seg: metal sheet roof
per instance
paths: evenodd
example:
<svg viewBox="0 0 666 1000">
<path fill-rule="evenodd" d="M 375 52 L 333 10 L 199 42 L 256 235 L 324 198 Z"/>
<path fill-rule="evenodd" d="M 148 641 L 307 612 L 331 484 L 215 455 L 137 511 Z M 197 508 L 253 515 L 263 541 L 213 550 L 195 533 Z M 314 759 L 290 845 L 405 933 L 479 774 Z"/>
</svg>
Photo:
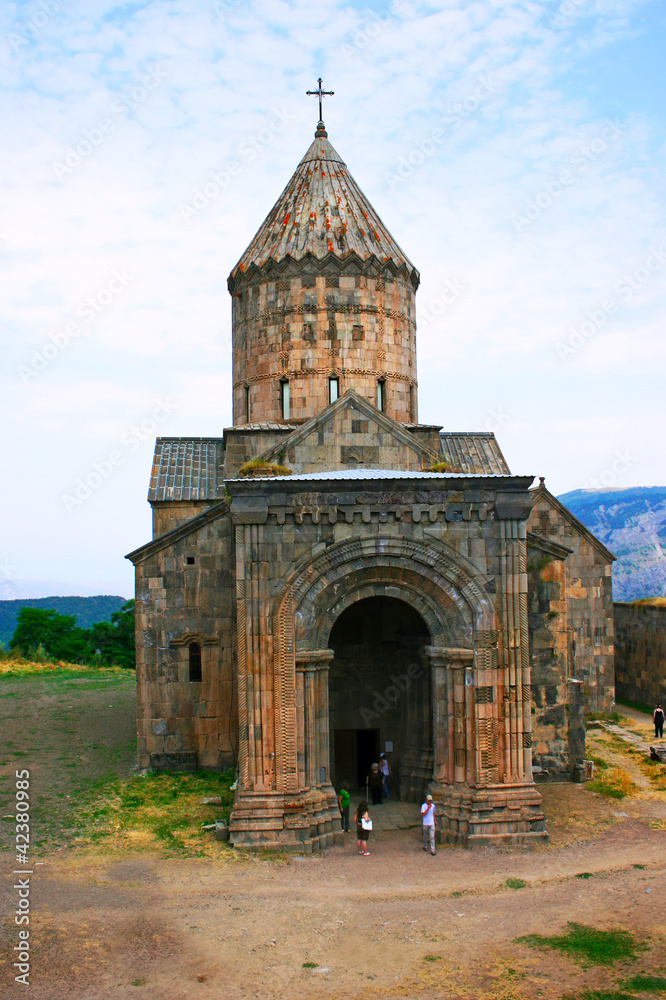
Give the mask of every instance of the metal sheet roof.
<svg viewBox="0 0 666 1000">
<path fill-rule="evenodd" d="M 224 496 L 224 451 L 222 438 L 158 438 L 156 442 L 148 496 L 148 501 L 221 500 Z"/>
<path fill-rule="evenodd" d="M 453 467 L 464 473 L 475 473 L 489 475 L 511 475 L 510 470 L 502 453 L 494 434 L 490 432 L 440 432 L 440 439 L 443 457 Z"/>
<path fill-rule="evenodd" d="M 503 474 L 445 473 L 437 473 L 414 471 L 402 471 L 379 469 L 358 469 L 353 469 L 283 476 L 270 477 L 271 481 L 278 479 L 291 482 L 308 481 L 384 480 L 421 480 L 487 478 L 505 478 Z M 231 482 L 247 482 L 251 480 L 244 478 L 235 480 L 227 480 Z"/>
<path fill-rule="evenodd" d="M 270 259 L 279 261 L 288 256 L 300 261 L 307 253 L 319 259 L 331 253 L 341 257 L 354 253 L 364 260 L 374 255 L 380 260 L 391 260 L 399 267 L 405 267 L 418 280 L 418 273 L 392 236 L 351 175 L 344 161 L 328 140 L 326 132 L 318 130 L 315 138 L 284 190 L 232 272 L 232 276 L 254 264 L 260 267 Z"/>
</svg>

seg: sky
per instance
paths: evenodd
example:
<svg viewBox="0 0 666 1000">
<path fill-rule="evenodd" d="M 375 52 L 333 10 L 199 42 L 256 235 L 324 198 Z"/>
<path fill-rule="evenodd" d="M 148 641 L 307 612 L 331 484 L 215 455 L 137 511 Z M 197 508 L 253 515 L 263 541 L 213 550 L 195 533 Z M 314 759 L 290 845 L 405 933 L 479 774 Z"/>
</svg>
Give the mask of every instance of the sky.
<svg viewBox="0 0 666 1000">
<path fill-rule="evenodd" d="M 325 0 L 175 0 L 114 4 L 105 0 L 31 0 L 0 5 L 0 113 L 3 141 L 0 175 L 2 482 L 1 488 L 0 597 L 133 592 L 133 569 L 123 556 L 151 538 L 151 520 L 146 495 L 155 436 L 219 436 L 231 422 L 231 328 L 227 278 L 314 137 L 317 102 L 304 94 L 320 77 L 335 94 L 324 102 L 328 136 L 395 238 L 422 274 L 417 300 L 420 421 L 453 430 L 493 430 L 515 475 L 544 475 L 550 491 L 666 484 L 664 429 L 666 263 L 664 74 L 666 8 L 656 0 L 565 0 L 554 2 L 389 0 L 370 4 Z"/>
</svg>

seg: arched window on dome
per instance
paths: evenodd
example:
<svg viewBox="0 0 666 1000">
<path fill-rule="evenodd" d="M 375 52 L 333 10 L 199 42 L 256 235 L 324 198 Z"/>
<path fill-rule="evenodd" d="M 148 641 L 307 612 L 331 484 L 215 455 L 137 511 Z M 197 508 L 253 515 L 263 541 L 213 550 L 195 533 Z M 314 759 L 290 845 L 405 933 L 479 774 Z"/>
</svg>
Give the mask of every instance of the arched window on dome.
<svg viewBox="0 0 666 1000">
<path fill-rule="evenodd" d="M 338 399 L 339 395 L 339 377 L 330 377 L 329 380 L 329 404 L 334 402 Z"/>
<path fill-rule="evenodd" d="M 189 680 L 192 682 L 201 682 L 202 678 L 202 667 L 201 648 L 200 644 L 196 642 L 191 642 L 188 647 L 189 655 Z"/>
<path fill-rule="evenodd" d="M 290 384 L 288 380 L 284 379 L 280 383 L 280 406 L 282 419 L 286 420 L 290 420 Z"/>
</svg>

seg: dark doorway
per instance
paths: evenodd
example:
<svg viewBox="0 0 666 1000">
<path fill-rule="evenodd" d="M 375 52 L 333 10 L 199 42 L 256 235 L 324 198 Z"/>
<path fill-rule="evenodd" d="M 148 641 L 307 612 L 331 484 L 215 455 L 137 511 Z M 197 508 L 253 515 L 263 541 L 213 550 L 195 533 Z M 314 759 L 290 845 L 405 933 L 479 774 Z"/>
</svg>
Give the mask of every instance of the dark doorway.
<svg viewBox="0 0 666 1000">
<path fill-rule="evenodd" d="M 378 596 L 360 600 L 345 610 L 336 621 L 331 631 L 329 645 L 335 652 L 329 675 L 331 758 L 334 785 L 337 789 L 344 782 L 364 788 L 367 772 L 387 745 L 392 748 L 388 755 L 393 774 L 390 790 L 392 797 L 418 798 L 432 772 L 432 733 L 430 675 L 421 651 L 430 641 L 429 631 L 421 616 L 408 603 L 395 598 Z"/>
<path fill-rule="evenodd" d="M 366 777 L 371 767 L 372 763 L 378 761 L 379 753 L 379 730 L 375 729 L 359 730 L 339 730 L 334 730 L 334 775 L 339 787 L 346 783 L 350 789 L 365 787 Z"/>
</svg>

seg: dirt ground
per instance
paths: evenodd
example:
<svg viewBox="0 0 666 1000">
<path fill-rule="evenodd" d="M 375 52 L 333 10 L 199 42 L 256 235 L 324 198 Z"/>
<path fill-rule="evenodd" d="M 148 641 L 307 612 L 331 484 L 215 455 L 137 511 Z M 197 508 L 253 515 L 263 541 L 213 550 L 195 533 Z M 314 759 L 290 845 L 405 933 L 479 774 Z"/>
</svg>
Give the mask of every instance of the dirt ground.
<svg viewBox="0 0 666 1000">
<path fill-rule="evenodd" d="M 607 988 L 640 971 L 666 969 L 666 791 L 655 790 L 635 759 L 625 754 L 602 730 L 589 735 L 595 753 L 620 760 L 636 782 L 636 793 L 617 801 L 575 784 L 541 786 L 551 841 L 538 849 L 481 848 L 473 851 L 441 847 L 434 858 L 422 851 L 418 829 L 371 835 L 370 857 L 358 857 L 354 840 L 316 856 L 251 857 L 221 850 L 218 858 L 170 858 L 135 847 L 120 853 L 48 843 L 33 857 L 31 986 L 12 983 L 14 928 L 13 854 L 3 853 L 0 997 L 42 1000 L 165 1000 L 265 998 L 401 998 L 499 998 L 503 1000 L 553 1000 Z M 127 770 L 126 737 L 131 721 L 131 687 L 84 691 L 82 702 L 71 700 L 72 686 L 55 692 L 54 711 L 62 719 L 61 736 L 41 733 L 49 702 L 25 714 L 25 751 L 17 731 L 6 728 L 14 713 L 0 697 L 0 721 L 7 754 L 19 751 L 3 768 L 36 764 L 44 807 L 50 783 L 66 810 L 76 784 L 55 757 L 86 754 L 85 739 L 99 747 L 87 761 L 90 778 L 116 755 L 116 767 Z M 609 968 L 585 967 L 556 951 L 535 950 L 515 940 L 522 935 L 562 933 L 569 921 L 632 931 L 647 949 L 631 964 Z M 508 888 L 506 879 L 523 879 L 524 888 Z M 46 694 L 35 686 L 32 700 Z M 28 688 L 19 688 L 26 706 Z"/>
</svg>

